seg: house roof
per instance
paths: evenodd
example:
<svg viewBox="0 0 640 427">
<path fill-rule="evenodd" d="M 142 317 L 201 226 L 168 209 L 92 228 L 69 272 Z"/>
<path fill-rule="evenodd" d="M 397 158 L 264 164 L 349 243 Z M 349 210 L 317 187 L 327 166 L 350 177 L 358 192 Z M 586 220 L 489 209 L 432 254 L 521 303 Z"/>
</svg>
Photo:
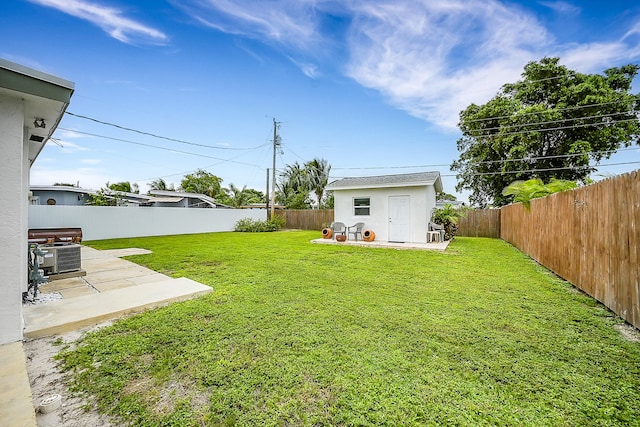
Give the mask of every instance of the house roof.
<svg viewBox="0 0 640 427">
<path fill-rule="evenodd" d="M 197 199 L 214 208 L 219 207 L 230 208 L 230 206 L 217 202 L 216 200 L 204 194 L 196 193 L 183 192 L 179 191 L 159 190 L 151 190 L 148 192 L 152 195 L 167 198 L 186 198 Z M 168 202 L 177 202 L 177 200 L 162 200 Z M 151 200 L 157 200 L 156 198 Z"/>
<path fill-rule="evenodd" d="M 442 191 L 442 184 L 439 172 L 428 172 L 388 175 L 360 177 L 350 177 L 334 181 L 328 184 L 326 190 L 344 190 L 353 189 L 376 188 L 386 188 L 416 186 L 426 186 L 433 185 L 437 191 Z"/>
<path fill-rule="evenodd" d="M 79 193 L 86 194 L 90 194 L 94 195 L 96 193 L 94 190 L 86 189 L 78 187 L 64 186 L 52 186 L 30 185 L 30 191 L 56 191 L 60 192 L 62 191 Z"/>
<path fill-rule="evenodd" d="M 24 112 L 24 126 L 26 130 L 25 138 L 29 143 L 29 160 L 31 165 L 55 130 L 70 102 L 71 97 L 74 91 L 74 84 L 61 78 L 38 71 L 0 58 L 0 95 L 18 98 L 23 100 Z M 40 125 L 35 125 L 37 120 Z"/>
</svg>

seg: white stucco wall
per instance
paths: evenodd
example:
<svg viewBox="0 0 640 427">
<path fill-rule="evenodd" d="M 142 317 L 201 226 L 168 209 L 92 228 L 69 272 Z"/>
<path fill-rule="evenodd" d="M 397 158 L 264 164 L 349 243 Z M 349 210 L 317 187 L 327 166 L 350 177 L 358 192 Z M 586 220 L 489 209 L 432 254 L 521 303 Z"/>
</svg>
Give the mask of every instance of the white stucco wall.
<svg viewBox="0 0 640 427">
<path fill-rule="evenodd" d="M 0 189 L 0 251 L 0 344 L 22 340 L 22 307 L 21 303 L 22 293 L 27 288 L 27 239 L 28 177 L 29 173 L 27 144 L 23 142 L 23 104 L 21 99 L 0 96 L 0 165 L 0 181 L 3 185 Z"/>
<path fill-rule="evenodd" d="M 163 207 L 141 207 L 137 208 L 123 207 L 79 206 L 60 206 L 30 205 L 29 210 L 29 228 L 72 227 L 82 227 L 83 240 L 99 240 L 115 238 L 203 233 L 210 232 L 232 231 L 237 221 L 244 218 L 250 218 L 256 220 L 266 220 L 266 209 L 210 209 Z"/>
<path fill-rule="evenodd" d="M 436 194 L 433 186 L 422 186 L 420 187 L 408 187 L 386 188 L 339 190 L 334 190 L 334 220 L 345 223 L 348 227 L 358 222 L 365 222 L 365 229 L 372 230 L 375 234 L 375 240 L 388 241 L 389 235 L 389 196 L 410 196 L 410 243 L 426 243 L 426 237 L 429 219 L 436 202 Z M 366 198 L 370 198 L 370 216 L 354 216 L 353 198 Z"/>
</svg>

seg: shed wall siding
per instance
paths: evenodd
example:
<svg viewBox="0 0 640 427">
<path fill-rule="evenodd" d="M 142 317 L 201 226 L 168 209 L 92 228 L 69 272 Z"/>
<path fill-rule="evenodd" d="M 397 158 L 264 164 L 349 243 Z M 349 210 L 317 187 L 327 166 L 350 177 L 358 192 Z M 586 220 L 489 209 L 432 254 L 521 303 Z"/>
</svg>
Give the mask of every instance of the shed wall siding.
<svg viewBox="0 0 640 427">
<path fill-rule="evenodd" d="M 359 222 L 365 222 L 365 228 L 374 232 L 377 240 L 388 241 L 389 235 L 389 196 L 410 196 L 410 242 L 417 243 L 426 243 L 426 235 L 431 211 L 435 206 L 436 194 L 433 186 L 425 186 L 423 187 L 410 187 L 388 188 L 341 190 L 334 190 L 335 201 L 334 206 L 334 215 L 335 221 L 342 222 L 349 226 Z M 353 210 L 353 198 L 370 197 L 370 216 L 355 216 Z"/>
</svg>

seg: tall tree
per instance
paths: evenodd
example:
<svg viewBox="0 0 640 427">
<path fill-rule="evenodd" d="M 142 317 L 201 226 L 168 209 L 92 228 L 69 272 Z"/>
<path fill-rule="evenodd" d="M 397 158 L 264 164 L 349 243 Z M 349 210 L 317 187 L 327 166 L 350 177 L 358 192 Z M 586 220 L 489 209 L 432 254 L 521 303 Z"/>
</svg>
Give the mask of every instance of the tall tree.
<svg viewBox="0 0 640 427">
<path fill-rule="evenodd" d="M 323 207 L 324 198 L 323 197 L 325 189 L 327 185 L 331 168 L 327 160 L 319 158 L 315 158 L 305 164 L 310 190 L 315 193 L 319 209 Z"/>
<path fill-rule="evenodd" d="M 157 178 L 150 183 L 148 185 L 150 189 L 151 190 L 170 191 L 174 191 L 174 189 L 173 184 L 168 185 L 165 181 L 165 180 L 161 178 Z"/>
<path fill-rule="evenodd" d="M 457 190 L 471 190 L 470 200 L 473 205 L 484 206 L 491 203 L 498 206 L 508 203 L 510 196 L 503 194 L 503 189 L 516 180 L 540 179 L 544 182 L 550 182 L 551 178 L 585 182 L 595 167 L 591 163 L 605 159 L 621 147 L 637 143 L 640 135 L 640 123 L 638 116 L 640 105 L 640 94 L 629 94 L 632 82 L 639 68 L 636 64 L 605 70 L 603 75 L 578 73 L 558 64 L 559 58 L 544 58 L 540 61 L 527 64 L 522 75 L 523 79 L 513 84 L 505 84 L 497 95 L 484 105 L 471 105 L 461 112 L 459 126 L 463 135 L 457 142 L 460 158 L 450 167 L 458 172 Z"/>
<path fill-rule="evenodd" d="M 108 181 L 105 186 L 109 189 L 113 191 L 120 192 L 126 192 L 131 193 L 132 191 L 132 187 L 129 181 L 122 181 L 124 182 L 119 182 L 111 184 Z"/>
<path fill-rule="evenodd" d="M 246 184 L 241 190 L 238 186 L 237 188 L 233 183 L 229 183 L 229 188 L 225 190 L 227 197 L 220 202 L 228 204 L 234 207 L 246 206 L 252 203 L 260 203 L 264 201 L 264 194 L 257 190 L 251 189 L 247 189 Z"/>
<path fill-rule="evenodd" d="M 286 166 L 284 171 L 280 173 L 280 180 L 277 184 L 278 190 L 276 196 L 277 202 L 286 206 L 291 209 L 306 209 L 310 207 L 309 193 L 310 189 L 307 170 L 297 162 Z"/>
<path fill-rule="evenodd" d="M 224 195 L 221 185 L 222 179 L 202 169 L 198 169 L 195 173 L 185 175 L 181 182 L 180 188 L 185 192 L 204 194 L 213 198 L 220 197 Z"/>
</svg>

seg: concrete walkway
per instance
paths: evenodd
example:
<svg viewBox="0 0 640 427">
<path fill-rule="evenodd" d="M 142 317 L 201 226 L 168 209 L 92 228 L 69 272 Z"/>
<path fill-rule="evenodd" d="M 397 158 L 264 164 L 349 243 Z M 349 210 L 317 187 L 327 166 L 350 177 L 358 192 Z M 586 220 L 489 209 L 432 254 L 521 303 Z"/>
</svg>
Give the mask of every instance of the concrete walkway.
<svg viewBox="0 0 640 427">
<path fill-rule="evenodd" d="M 36 338 L 68 332 L 122 317 L 134 313 L 203 295 L 212 291 L 210 287 L 186 278 L 174 279 L 117 257 L 145 253 L 149 251 L 134 249 L 100 251 L 83 246 L 81 250 L 82 267 L 87 273 L 83 276 L 51 281 L 39 289 L 43 293 L 60 293 L 63 299 L 40 304 L 23 306 L 24 334 L 26 338 Z M 0 425 L 36 427 L 35 412 L 27 370 L 23 344 L 19 342 L 0 346 Z"/>
<path fill-rule="evenodd" d="M 378 241 L 368 242 L 361 240 L 356 241 L 354 240 L 348 240 L 344 242 L 339 242 L 333 239 L 318 238 L 311 241 L 311 243 L 322 244 L 341 245 L 358 246 L 362 247 L 379 248 L 407 249 L 422 250 L 433 250 L 442 251 L 446 250 L 451 240 L 447 240 L 443 242 L 421 243 L 409 243 Z"/>
<path fill-rule="evenodd" d="M 185 300 L 211 292 L 212 288 L 186 278 L 174 279 L 117 257 L 139 253 L 145 253 L 144 250 L 99 251 L 82 246 L 82 267 L 86 272 L 86 276 L 52 281 L 40 289 L 42 293 L 57 292 L 63 295 L 63 299 L 43 304 L 24 306 L 23 311 L 25 326 L 24 336 L 28 338 L 36 338 L 68 332 L 173 302 Z"/>
</svg>

